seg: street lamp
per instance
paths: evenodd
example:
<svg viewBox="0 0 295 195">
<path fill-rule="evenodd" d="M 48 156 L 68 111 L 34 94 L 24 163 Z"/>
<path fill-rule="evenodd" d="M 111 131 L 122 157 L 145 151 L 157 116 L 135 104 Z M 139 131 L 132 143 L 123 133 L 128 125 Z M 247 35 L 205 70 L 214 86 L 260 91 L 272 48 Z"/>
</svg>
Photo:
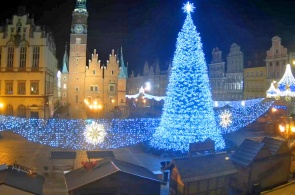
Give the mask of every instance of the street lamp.
<svg viewBox="0 0 295 195">
<path fill-rule="evenodd" d="M 291 135 L 295 133 L 295 129 L 294 122 L 292 119 L 289 119 L 287 123 L 280 124 L 279 127 L 280 132 L 282 135 L 283 136 L 287 139 L 289 139 Z"/>
<path fill-rule="evenodd" d="M 2 110 L 4 106 L 4 104 L 2 103 L 0 103 L 0 115 L 2 115 Z"/>
</svg>

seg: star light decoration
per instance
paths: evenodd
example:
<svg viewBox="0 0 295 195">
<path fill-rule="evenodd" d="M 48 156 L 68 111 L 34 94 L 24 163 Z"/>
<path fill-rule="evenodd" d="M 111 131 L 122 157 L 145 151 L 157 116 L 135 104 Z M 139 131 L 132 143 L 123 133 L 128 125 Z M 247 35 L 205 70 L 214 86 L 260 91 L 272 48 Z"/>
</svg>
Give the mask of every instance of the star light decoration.
<svg viewBox="0 0 295 195">
<path fill-rule="evenodd" d="M 220 115 L 220 120 L 221 118 L 220 125 L 224 128 L 225 128 L 229 127 L 232 123 L 232 115 L 230 111 L 226 110 L 224 110 Z"/>
<path fill-rule="evenodd" d="M 84 133 L 85 138 L 86 142 L 90 143 L 91 144 L 96 145 L 103 142 L 105 137 L 107 134 L 103 125 L 101 124 L 95 123 L 97 122 L 92 122 L 91 124 L 87 125 L 85 130 Z"/>
<path fill-rule="evenodd" d="M 192 11 L 193 13 L 193 11 L 195 8 L 193 4 L 193 3 L 186 2 L 188 3 L 184 4 L 184 7 L 182 8 L 184 11 L 185 12 L 188 14 L 190 14 Z"/>
</svg>

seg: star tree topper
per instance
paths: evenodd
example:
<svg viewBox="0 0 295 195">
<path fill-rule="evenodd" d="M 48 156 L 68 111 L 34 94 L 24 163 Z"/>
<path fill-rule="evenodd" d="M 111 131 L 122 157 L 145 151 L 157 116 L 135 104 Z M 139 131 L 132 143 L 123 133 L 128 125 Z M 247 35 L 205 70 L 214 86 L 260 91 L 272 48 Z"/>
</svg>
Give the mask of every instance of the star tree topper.
<svg viewBox="0 0 295 195">
<path fill-rule="evenodd" d="M 185 13 L 189 14 L 194 11 L 195 7 L 194 7 L 193 3 L 186 2 L 188 3 L 184 4 L 183 8 L 181 9 L 183 9 Z"/>
</svg>

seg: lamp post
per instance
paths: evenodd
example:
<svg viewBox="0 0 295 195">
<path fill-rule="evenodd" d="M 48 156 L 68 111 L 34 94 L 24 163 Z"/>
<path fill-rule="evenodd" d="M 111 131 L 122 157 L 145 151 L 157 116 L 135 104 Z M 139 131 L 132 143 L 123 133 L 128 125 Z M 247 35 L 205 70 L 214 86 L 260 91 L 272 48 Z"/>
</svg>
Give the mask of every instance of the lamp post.
<svg viewBox="0 0 295 195">
<path fill-rule="evenodd" d="M 288 123 L 284 123 L 279 125 L 279 129 L 281 134 L 285 139 L 289 140 L 290 136 L 295 133 L 295 129 L 294 122 L 291 117 L 290 117 L 287 122 Z"/>
<path fill-rule="evenodd" d="M 0 115 L 2 115 L 2 110 L 4 106 L 4 104 L 2 103 L 0 103 Z"/>
</svg>

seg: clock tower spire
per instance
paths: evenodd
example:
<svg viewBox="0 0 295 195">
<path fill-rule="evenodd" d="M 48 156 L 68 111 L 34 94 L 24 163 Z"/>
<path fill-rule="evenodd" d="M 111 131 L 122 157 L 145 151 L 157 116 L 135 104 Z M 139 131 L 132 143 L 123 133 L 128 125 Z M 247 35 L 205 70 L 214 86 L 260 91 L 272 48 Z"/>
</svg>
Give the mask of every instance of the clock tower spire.
<svg viewBox="0 0 295 195">
<path fill-rule="evenodd" d="M 86 5 L 86 0 L 77 0 L 76 4 L 75 11 L 86 12 L 87 12 Z"/>
<path fill-rule="evenodd" d="M 85 87 L 86 59 L 87 37 L 87 28 L 88 12 L 86 6 L 86 0 L 76 0 L 76 5 L 72 13 L 72 18 L 70 39 L 69 58 L 68 93 L 69 113 L 72 118 L 80 118 L 85 116 L 81 116 L 81 110 L 83 110 L 83 103 L 85 96 Z"/>
</svg>

